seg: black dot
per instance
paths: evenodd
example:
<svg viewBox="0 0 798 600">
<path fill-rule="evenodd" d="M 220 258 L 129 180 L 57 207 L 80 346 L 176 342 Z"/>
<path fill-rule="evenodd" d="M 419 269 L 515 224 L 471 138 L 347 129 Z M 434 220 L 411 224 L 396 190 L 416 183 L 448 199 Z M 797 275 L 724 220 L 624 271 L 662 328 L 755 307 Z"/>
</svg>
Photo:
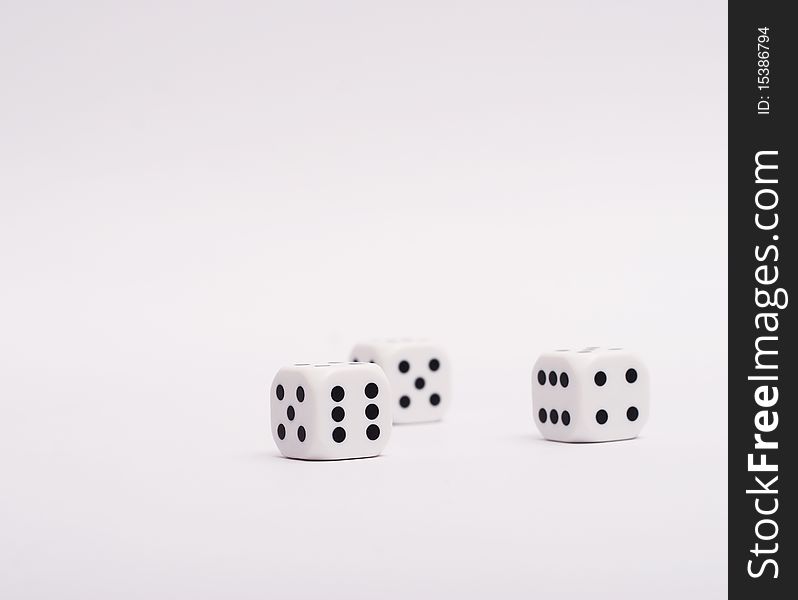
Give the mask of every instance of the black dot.
<svg viewBox="0 0 798 600">
<path fill-rule="evenodd" d="M 282 385 L 278 385 L 276 388 L 276 395 L 278 399 L 279 400 L 283 400 L 285 394 L 284 389 Z"/>
<path fill-rule="evenodd" d="M 596 421 L 600 424 L 602 425 L 606 423 L 608 419 L 608 413 L 603 409 L 600 410 L 596 412 Z"/>
<path fill-rule="evenodd" d="M 286 432 L 285 428 L 283 424 L 279 424 L 277 428 L 277 434 L 280 440 L 282 440 L 285 438 Z"/>
<path fill-rule="evenodd" d="M 607 378 L 606 373 L 602 371 L 597 371 L 594 377 L 594 381 L 597 386 L 602 386 L 606 384 Z"/>
<path fill-rule="evenodd" d="M 399 362 L 398 368 L 401 373 L 406 373 L 409 371 L 410 367 L 409 363 L 407 361 L 403 360 Z"/>
<path fill-rule="evenodd" d="M 303 402 L 305 397 L 305 392 L 302 386 L 298 386 L 296 390 L 296 397 L 299 402 Z"/>
<path fill-rule="evenodd" d="M 568 426 L 570 423 L 570 419 L 571 421 L 570 415 L 568 411 L 563 411 L 561 415 L 561 420 L 563 424 L 563 425 Z"/>
<path fill-rule="evenodd" d="M 379 407 L 375 404 L 366 405 L 365 414 L 368 419 L 373 420 L 377 418 L 379 414 Z"/>
<path fill-rule="evenodd" d="M 340 406 L 335 406 L 331 412 L 331 416 L 334 421 L 338 422 L 342 421 L 345 417 L 345 413 L 344 409 Z"/>
<path fill-rule="evenodd" d="M 399 399 L 399 403 L 402 408 L 408 408 L 410 404 L 410 398 L 407 396 L 403 396 Z"/>
<path fill-rule="evenodd" d="M 373 441 L 377 439 L 380 435 L 380 430 L 378 426 L 374 424 L 372 424 L 367 427 L 366 432 L 368 439 Z"/>
<path fill-rule="evenodd" d="M 295 417 L 295 411 L 293 407 L 294 406 L 288 406 L 287 411 L 287 416 L 289 420 L 289 421 L 293 421 Z"/>
<path fill-rule="evenodd" d="M 549 379 L 548 377 L 549 383 L 554 387 L 557 383 L 558 377 L 557 379 L 557 374 L 553 371 L 552 370 L 549 374 Z"/>
<path fill-rule="evenodd" d="M 431 371 L 437 371 L 440 367 L 440 361 L 434 358 L 429 361 L 429 365 L 428 365 Z"/>
<path fill-rule="evenodd" d="M 297 435 L 300 442 L 304 442 L 306 438 L 306 431 L 304 427 L 303 426 L 299 426 L 297 431 Z"/>
<path fill-rule="evenodd" d="M 358 358 L 354 357 L 353 356 L 352 362 L 359 362 Z"/>
<path fill-rule="evenodd" d="M 557 411 L 553 409 L 550 412 L 550 420 L 553 424 L 557 424 L 559 420 L 559 416 Z"/>
<path fill-rule="evenodd" d="M 417 390 L 418 389 L 423 389 L 425 385 L 425 380 L 420 377 L 415 380 L 414 384 Z"/>
<path fill-rule="evenodd" d="M 627 412 L 627 416 L 628 420 L 633 421 L 637 420 L 639 413 L 638 409 L 633 406 L 628 408 Z"/>
<path fill-rule="evenodd" d="M 546 375 L 544 371 L 540 370 L 537 375 L 537 378 L 540 385 L 545 385 L 546 381 Z"/>
<path fill-rule="evenodd" d="M 625 376 L 627 382 L 631 384 L 635 382 L 638 378 L 638 374 L 636 370 L 632 368 L 631 368 L 626 371 Z"/>
<path fill-rule="evenodd" d="M 430 401 L 431 405 L 436 406 L 440 404 L 441 399 L 439 394 L 435 393 L 433 393 L 430 397 Z"/>
<path fill-rule="evenodd" d="M 342 386 L 334 386 L 331 391 L 331 397 L 333 401 L 338 402 L 342 401 L 345 395 L 345 392 Z"/>
<path fill-rule="evenodd" d="M 346 437 L 346 431 L 341 427 L 337 427 L 332 431 L 332 436 L 335 442 L 340 443 L 344 441 Z"/>
<path fill-rule="evenodd" d="M 367 398 L 372 399 L 376 398 L 379 392 L 379 387 L 373 382 L 366 385 L 364 392 Z"/>
<path fill-rule="evenodd" d="M 539 419 L 542 423 L 546 423 L 547 419 L 547 412 L 545 409 L 541 408 L 538 413 Z"/>
<path fill-rule="evenodd" d="M 559 380 L 561 385 L 564 387 L 568 387 L 569 383 L 569 377 L 567 373 L 563 372 L 560 376 Z"/>
</svg>

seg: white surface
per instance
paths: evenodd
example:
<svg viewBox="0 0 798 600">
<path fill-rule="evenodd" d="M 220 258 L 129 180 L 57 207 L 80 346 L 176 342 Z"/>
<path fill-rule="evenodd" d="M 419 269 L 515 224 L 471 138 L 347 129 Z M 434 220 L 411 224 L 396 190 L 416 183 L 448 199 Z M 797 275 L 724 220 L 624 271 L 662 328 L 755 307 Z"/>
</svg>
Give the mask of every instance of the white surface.
<svg viewBox="0 0 798 600">
<path fill-rule="evenodd" d="M 723 2 L 388 3 L 3 3 L 0 8 L 0 476 L 0 597 L 12 599 L 245 598 L 576 598 L 720 598 L 726 594 L 726 8 Z M 280 458 L 269 433 L 267 388 L 277 368 L 287 363 L 342 359 L 359 339 L 394 335 L 431 337 L 452 355 L 455 402 L 444 423 L 396 428 L 383 458 L 312 465 Z M 579 446 L 542 442 L 530 418 L 530 371 L 539 351 L 578 345 L 622 345 L 639 351 L 652 372 L 652 416 L 641 438 L 632 442 Z"/>
</svg>

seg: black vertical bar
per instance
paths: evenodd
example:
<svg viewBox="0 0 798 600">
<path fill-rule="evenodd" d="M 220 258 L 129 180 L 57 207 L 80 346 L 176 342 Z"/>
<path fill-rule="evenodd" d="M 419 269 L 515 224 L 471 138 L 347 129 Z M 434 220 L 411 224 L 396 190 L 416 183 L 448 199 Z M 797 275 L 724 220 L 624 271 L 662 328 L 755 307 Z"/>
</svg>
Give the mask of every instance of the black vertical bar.
<svg viewBox="0 0 798 600">
<path fill-rule="evenodd" d="M 789 296 L 796 270 L 794 246 L 796 189 L 795 112 L 798 108 L 794 82 L 798 72 L 795 48 L 798 43 L 798 23 L 787 16 L 795 3 L 746 0 L 729 4 L 729 466 L 729 591 L 731 597 L 772 599 L 796 597 L 797 551 L 793 516 L 798 504 L 788 490 L 796 490 L 795 457 L 798 452 L 796 419 L 796 372 L 794 322 Z"/>
</svg>

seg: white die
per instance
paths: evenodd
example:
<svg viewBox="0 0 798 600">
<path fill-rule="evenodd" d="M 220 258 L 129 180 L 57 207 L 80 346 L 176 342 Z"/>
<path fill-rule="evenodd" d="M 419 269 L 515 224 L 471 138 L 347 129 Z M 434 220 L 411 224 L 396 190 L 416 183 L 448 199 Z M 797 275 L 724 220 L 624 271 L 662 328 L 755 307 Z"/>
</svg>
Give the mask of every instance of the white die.
<svg viewBox="0 0 798 600">
<path fill-rule="evenodd" d="M 533 368 L 532 379 L 533 417 L 540 432 L 547 439 L 566 442 L 598 442 L 636 438 L 649 417 L 650 394 L 648 369 L 635 354 L 620 348 L 588 347 L 578 351 L 562 350 L 541 354 Z"/>
<path fill-rule="evenodd" d="M 382 367 L 391 384 L 394 423 L 409 423 L 435 421 L 441 419 L 451 404 L 451 369 L 448 357 L 439 346 L 423 340 L 403 339 L 389 339 L 389 340 L 357 344 L 351 354 L 351 361 L 372 362 Z"/>
<path fill-rule="evenodd" d="M 330 460 L 378 456 L 386 446 L 391 430 L 391 398 L 390 385 L 382 370 L 377 365 L 349 363 L 325 363 L 316 365 L 300 364 L 280 369 L 272 383 L 270 395 L 272 434 L 280 452 L 286 457 L 312 460 Z"/>
</svg>

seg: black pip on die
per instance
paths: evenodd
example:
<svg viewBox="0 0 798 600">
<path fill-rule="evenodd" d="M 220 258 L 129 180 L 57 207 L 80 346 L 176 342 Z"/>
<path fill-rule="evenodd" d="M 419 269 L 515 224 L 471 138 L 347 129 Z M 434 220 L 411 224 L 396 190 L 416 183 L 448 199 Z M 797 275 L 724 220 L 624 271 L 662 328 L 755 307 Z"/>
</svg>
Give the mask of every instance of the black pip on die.
<svg viewBox="0 0 798 600">
<path fill-rule="evenodd" d="M 280 369 L 272 383 L 270 397 L 272 434 L 280 452 L 286 457 L 313 460 L 330 460 L 378 456 L 386 446 L 391 430 L 391 400 L 390 385 L 383 371 L 376 365 L 364 363 L 325 363 L 321 364 L 300 364 Z"/>
<path fill-rule="evenodd" d="M 403 339 L 391 339 L 355 345 L 350 360 L 377 364 L 383 369 L 391 384 L 393 423 L 407 423 L 424 422 L 440 420 L 448 409 L 451 402 L 451 370 L 448 357 L 439 346 L 423 340 Z"/>
<path fill-rule="evenodd" d="M 542 354 L 534 364 L 532 376 L 532 391 L 534 419 L 541 434 L 547 439 L 566 442 L 597 442 L 628 439 L 637 437 L 648 418 L 650 397 L 648 371 L 640 359 L 633 353 L 620 348 L 588 347 L 580 350 L 559 350 Z"/>
</svg>

